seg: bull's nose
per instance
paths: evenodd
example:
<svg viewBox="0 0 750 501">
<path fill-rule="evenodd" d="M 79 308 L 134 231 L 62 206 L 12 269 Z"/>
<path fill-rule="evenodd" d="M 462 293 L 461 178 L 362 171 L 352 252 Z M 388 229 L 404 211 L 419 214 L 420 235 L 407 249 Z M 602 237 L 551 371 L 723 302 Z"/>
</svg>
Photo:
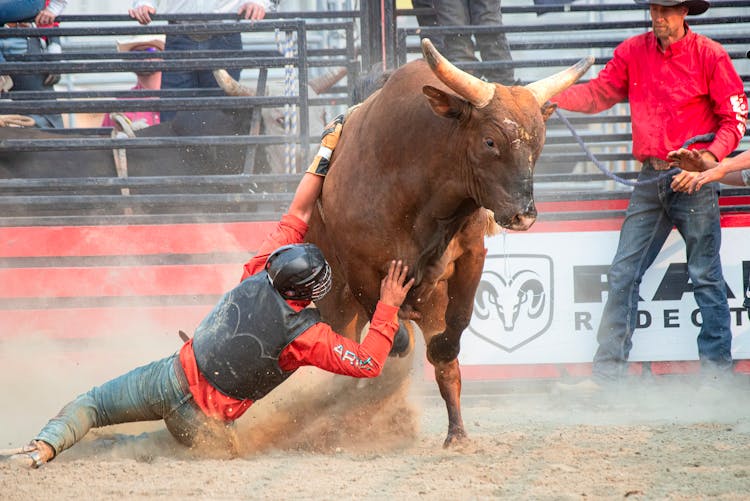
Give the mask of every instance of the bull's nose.
<svg viewBox="0 0 750 501">
<path fill-rule="evenodd" d="M 511 229 L 515 231 L 524 231 L 529 229 L 534 223 L 536 219 L 536 214 L 534 213 L 533 215 L 531 214 L 516 215 L 513 219 L 511 223 Z"/>
</svg>

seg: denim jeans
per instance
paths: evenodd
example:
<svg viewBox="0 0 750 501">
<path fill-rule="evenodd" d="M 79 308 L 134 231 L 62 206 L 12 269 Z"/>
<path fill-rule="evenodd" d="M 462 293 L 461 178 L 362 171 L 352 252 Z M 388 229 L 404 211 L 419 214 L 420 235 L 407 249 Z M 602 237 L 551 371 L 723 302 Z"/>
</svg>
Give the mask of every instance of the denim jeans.
<svg viewBox="0 0 750 501">
<path fill-rule="evenodd" d="M 213 35 L 204 37 L 192 35 L 167 35 L 165 43 L 165 51 L 217 50 L 242 51 L 241 33 L 230 33 L 222 35 Z M 168 72 L 163 72 L 161 89 L 219 88 L 211 70 L 190 70 L 192 71 Z M 161 111 L 161 121 L 164 122 L 173 119 L 176 111 Z M 228 73 L 238 81 L 240 77 L 241 69 L 227 69 Z"/>
<path fill-rule="evenodd" d="M 18 55 L 40 53 L 41 48 L 37 39 L 29 38 L 12 37 L 8 38 L 0 38 L 0 63 L 4 62 L 7 55 Z M 15 83 L 11 91 L 36 91 L 53 90 L 55 89 L 44 85 L 45 74 L 27 74 L 9 73 Z M 36 127 L 43 128 L 64 128 L 63 120 L 61 114 L 40 114 L 28 113 L 27 115 L 35 121 Z M 0 74 L 4 73 L 0 69 Z"/>
<path fill-rule="evenodd" d="M 45 7 L 45 0 L 0 0 L 0 24 L 11 22 L 25 21 L 33 18 Z"/>
<path fill-rule="evenodd" d="M 441 26 L 469 25 L 482 26 L 502 26 L 501 5 L 501 0 L 434 0 L 434 5 L 437 17 L 437 23 Z M 512 61 L 510 47 L 505 32 L 491 34 L 475 34 L 476 46 L 472 40 L 472 34 L 448 35 L 444 37 L 443 55 L 452 62 L 469 61 L 477 61 L 474 51 L 479 50 L 482 61 Z M 500 83 L 504 85 L 512 85 L 514 81 L 514 71 L 511 67 L 504 69 L 483 69 L 470 72 L 482 75 L 490 81 Z"/>
<path fill-rule="evenodd" d="M 205 443 L 213 446 L 230 448 L 230 452 L 234 451 L 230 424 L 206 416 L 194 402 L 177 356 L 176 354 L 135 369 L 88 391 L 64 406 L 60 412 L 44 426 L 35 439 L 50 443 L 57 454 L 74 445 L 92 428 L 129 422 L 164 420 L 168 430 L 180 443 L 189 446 Z"/>
<path fill-rule="evenodd" d="M 694 289 L 694 297 L 701 311 L 702 323 L 697 340 L 698 352 L 702 365 L 721 370 L 729 369 L 732 365 L 730 319 L 726 288 L 719 255 L 721 240 L 717 184 L 712 182 L 693 195 L 675 192 L 670 188 L 671 176 L 657 182 L 636 186 L 631 196 L 622 228 L 617 251 L 608 274 L 609 291 L 597 337 L 599 345 L 594 358 L 593 376 L 603 378 L 615 378 L 623 373 L 632 347 L 632 336 L 636 326 L 639 288 L 644 273 L 654 261 L 673 227 L 677 228 L 686 244 L 688 273 Z M 664 173 L 645 164 L 639 176 L 639 181 L 648 181 Z"/>
<path fill-rule="evenodd" d="M 5 62 L 5 55 L 25 54 L 28 49 L 27 39 L 18 37 L 10 37 L 8 38 L 0 38 L 0 62 Z M 1 70 L 0 74 L 5 74 Z"/>
</svg>

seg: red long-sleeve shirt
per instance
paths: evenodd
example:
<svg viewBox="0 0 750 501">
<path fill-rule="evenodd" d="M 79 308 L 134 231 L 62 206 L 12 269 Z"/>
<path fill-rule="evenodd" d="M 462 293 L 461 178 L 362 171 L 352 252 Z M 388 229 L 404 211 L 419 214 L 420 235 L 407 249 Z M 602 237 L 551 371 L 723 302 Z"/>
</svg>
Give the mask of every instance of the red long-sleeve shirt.
<svg viewBox="0 0 750 501">
<path fill-rule="evenodd" d="M 367 335 L 361 344 L 335 333 L 328 324 L 319 322 L 302 333 L 279 354 L 279 365 L 283 370 L 290 371 L 306 365 L 313 365 L 330 372 L 356 377 L 374 377 L 379 375 L 390 350 L 395 333 L 398 328 L 397 317 L 398 308 L 379 302 L 373 315 Z M 200 372 L 196 363 L 191 339 L 184 344 L 180 352 L 180 359 L 196 404 L 209 416 L 229 421 L 239 418 L 252 404 L 253 400 L 239 400 L 226 396 L 213 387 Z M 256 255 L 244 265 L 242 280 L 262 270 L 268 256 L 280 246 L 302 242 L 308 227 L 306 223 L 294 216 L 288 214 L 283 216 L 276 228 L 262 243 Z M 309 301 L 287 301 L 290 306 L 298 311 L 309 305 Z"/>
<path fill-rule="evenodd" d="M 680 148 L 685 141 L 699 135 L 713 132 L 717 135 L 711 143 L 697 143 L 691 148 L 708 149 L 720 161 L 734 150 L 745 133 L 748 105 L 742 82 L 725 50 L 718 43 L 691 31 L 686 24 L 686 35 L 663 51 L 652 31 L 623 41 L 615 50 L 613 57 L 597 77 L 586 83 L 574 85 L 550 100 L 563 109 L 587 113 L 597 113 L 627 99 L 630 104 L 632 128 L 633 156 L 640 161 L 653 157 L 665 160 L 668 152 Z"/>
</svg>

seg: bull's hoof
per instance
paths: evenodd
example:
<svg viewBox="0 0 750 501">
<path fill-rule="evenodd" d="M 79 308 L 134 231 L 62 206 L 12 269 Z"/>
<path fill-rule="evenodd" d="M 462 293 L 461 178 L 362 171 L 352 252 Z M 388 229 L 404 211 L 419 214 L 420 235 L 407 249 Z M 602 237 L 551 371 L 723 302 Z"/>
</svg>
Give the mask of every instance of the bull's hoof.
<svg viewBox="0 0 750 501">
<path fill-rule="evenodd" d="M 449 432 L 443 444 L 443 448 L 450 448 L 465 444 L 468 441 L 468 437 L 465 431 L 462 429 L 450 432 Z"/>
<path fill-rule="evenodd" d="M 399 320 L 399 327 L 395 335 L 389 356 L 396 356 L 401 357 L 407 354 L 410 347 L 410 336 L 406 326 Z"/>
</svg>

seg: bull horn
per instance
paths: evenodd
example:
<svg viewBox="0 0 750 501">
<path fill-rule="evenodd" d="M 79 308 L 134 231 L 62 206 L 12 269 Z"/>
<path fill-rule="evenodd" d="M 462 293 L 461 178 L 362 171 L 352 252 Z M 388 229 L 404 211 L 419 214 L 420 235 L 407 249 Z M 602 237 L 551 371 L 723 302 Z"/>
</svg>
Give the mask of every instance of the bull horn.
<svg viewBox="0 0 750 501">
<path fill-rule="evenodd" d="M 226 94 L 230 96 L 255 96 L 256 94 L 254 90 L 241 84 L 236 80 L 224 69 L 213 70 L 214 77 L 219 85 Z"/>
<path fill-rule="evenodd" d="M 327 91 L 331 88 L 345 76 L 347 75 L 347 68 L 343 67 L 338 69 L 329 67 L 323 74 L 309 81 L 309 85 L 315 93 L 319 95 Z"/>
<path fill-rule="evenodd" d="M 594 62 L 594 56 L 587 56 L 579 61 L 571 67 L 556 74 L 526 85 L 525 88 L 532 92 L 536 98 L 540 106 L 544 105 L 549 99 L 574 84 L 591 66 Z"/>
<path fill-rule="evenodd" d="M 456 67 L 440 54 L 429 39 L 424 38 L 421 43 L 423 55 L 433 72 L 442 82 L 459 95 L 469 101 L 477 108 L 484 108 L 492 99 L 495 92 L 495 84 L 486 82 Z"/>
</svg>

